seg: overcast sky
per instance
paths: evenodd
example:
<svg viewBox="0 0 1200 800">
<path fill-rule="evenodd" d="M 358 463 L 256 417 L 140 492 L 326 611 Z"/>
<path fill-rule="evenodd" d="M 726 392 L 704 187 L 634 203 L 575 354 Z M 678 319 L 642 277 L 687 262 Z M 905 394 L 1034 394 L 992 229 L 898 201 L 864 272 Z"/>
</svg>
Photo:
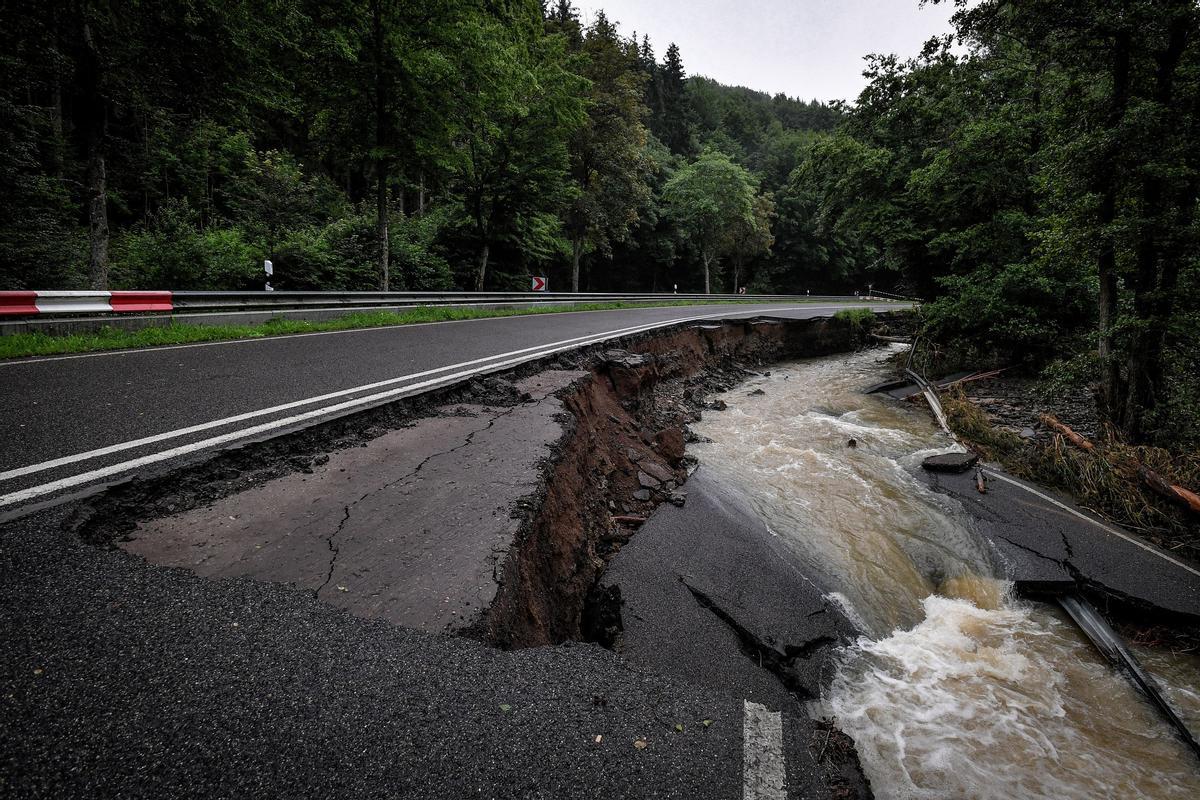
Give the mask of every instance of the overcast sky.
<svg viewBox="0 0 1200 800">
<path fill-rule="evenodd" d="M 678 43 L 687 73 L 705 75 L 726 84 L 746 86 L 774 94 L 780 92 L 803 99 L 854 99 L 864 86 L 862 57 L 869 53 L 895 53 L 904 57 L 915 56 L 928 37 L 949 32 L 953 3 L 920 7 L 918 0 L 575 0 L 585 24 L 601 9 L 619 23 L 623 36 L 648 34 L 660 61 L 671 41 Z"/>
</svg>

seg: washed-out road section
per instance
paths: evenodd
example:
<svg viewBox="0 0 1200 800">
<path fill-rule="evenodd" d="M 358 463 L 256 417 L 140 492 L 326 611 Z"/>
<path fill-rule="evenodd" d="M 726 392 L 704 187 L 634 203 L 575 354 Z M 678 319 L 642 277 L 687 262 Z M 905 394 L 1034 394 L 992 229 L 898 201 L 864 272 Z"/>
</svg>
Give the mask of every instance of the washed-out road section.
<svg viewBox="0 0 1200 800">
<path fill-rule="evenodd" d="M 503 367 L 612 336 L 693 319 L 750 317 L 765 314 L 793 318 L 828 316 L 843 308 L 869 305 L 816 303 L 795 305 L 711 305 L 547 314 L 277 337 L 115 352 L 0 361 L 0 415 L 5 423 L 5 445 L 0 451 L 0 511 L 106 480 L 113 480 L 144 466 L 192 456 L 196 452 L 304 425 L 481 371 Z M 894 310 L 901 304 L 874 304 L 874 308 Z"/>
</svg>

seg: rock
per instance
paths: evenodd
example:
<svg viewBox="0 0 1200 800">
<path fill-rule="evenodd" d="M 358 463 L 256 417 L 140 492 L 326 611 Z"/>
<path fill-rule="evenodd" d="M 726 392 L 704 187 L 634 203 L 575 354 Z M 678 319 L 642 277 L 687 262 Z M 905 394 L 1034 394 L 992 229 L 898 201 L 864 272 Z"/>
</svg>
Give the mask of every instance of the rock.
<svg viewBox="0 0 1200 800">
<path fill-rule="evenodd" d="M 617 366 L 629 369 L 636 369 L 650 364 L 652 360 L 649 356 L 631 353 L 625 350 L 614 349 L 605 351 L 603 358 L 606 365 L 613 366 Z"/>
<path fill-rule="evenodd" d="M 647 489 L 641 489 L 633 493 L 633 499 L 640 501 L 649 501 L 651 497 L 651 492 Z"/>
<path fill-rule="evenodd" d="M 725 411 L 728 407 L 726 402 L 722 400 L 716 400 L 707 404 L 706 408 L 716 411 Z"/>
<path fill-rule="evenodd" d="M 689 428 L 686 429 L 685 439 L 687 443 L 710 443 L 714 440 L 710 438 L 696 433 Z"/>
<path fill-rule="evenodd" d="M 668 502 L 679 507 L 683 507 L 686 501 L 687 493 L 682 490 L 677 490 L 668 495 Z"/>
<path fill-rule="evenodd" d="M 609 350 L 604 353 L 604 362 L 618 395 L 626 399 L 637 398 L 643 390 L 652 384 L 655 371 L 653 357 L 631 353 L 621 350 Z"/>
<path fill-rule="evenodd" d="M 1024 427 L 1021 431 L 1019 435 L 1024 439 L 1032 439 L 1036 438 L 1036 432 L 1033 428 L 1029 427 Z"/>
<path fill-rule="evenodd" d="M 637 476 L 639 483 L 642 487 L 647 489 L 651 488 L 655 488 L 659 486 L 661 482 L 642 471 L 639 471 Z"/>
<path fill-rule="evenodd" d="M 674 479 L 674 473 L 669 469 L 651 461 L 647 461 L 640 465 L 644 473 L 647 473 L 660 483 Z"/>
<path fill-rule="evenodd" d="M 627 448 L 627 455 L 630 460 L 635 463 L 641 460 L 645 456 L 632 448 Z"/>
<path fill-rule="evenodd" d="M 654 441 L 662 455 L 670 461 L 675 462 L 684 457 L 686 443 L 683 431 L 673 427 L 661 430 L 654 435 Z"/>
<path fill-rule="evenodd" d="M 749 392 L 747 396 L 762 396 L 766 394 L 765 390 L 759 388 Z"/>
<path fill-rule="evenodd" d="M 958 473 L 964 472 L 975 466 L 979 457 L 972 453 L 953 452 L 930 456 L 924 459 L 921 466 L 928 471 Z"/>
</svg>

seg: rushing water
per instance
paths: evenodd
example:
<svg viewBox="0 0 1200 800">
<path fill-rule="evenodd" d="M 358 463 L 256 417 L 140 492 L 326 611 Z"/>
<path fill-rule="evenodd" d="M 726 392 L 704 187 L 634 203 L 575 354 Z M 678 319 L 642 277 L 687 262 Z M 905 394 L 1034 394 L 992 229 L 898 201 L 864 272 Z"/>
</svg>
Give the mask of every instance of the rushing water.
<svg viewBox="0 0 1200 800">
<path fill-rule="evenodd" d="M 952 445 L 921 409 L 860 392 L 884 372 L 877 352 L 791 364 L 724 395 L 728 411 L 707 415 L 695 430 L 713 440 L 692 449 L 706 467 L 743 491 L 774 535 L 781 537 L 809 571 L 838 591 L 831 594 L 865 635 L 846 651 L 819 712 L 833 716 L 855 742 L 877 798 L 1200 798 L 1200 767 L 1150 705 L 1113 671 L 1055 608 L 1013 599 L 990 546 L 974 534 L 952 501 L 927 489 L 911 472 L 926 454 Z M 1200 662 L 1147 650 L 1144 659 L 1188 721 L 1200 723 Z"/>
</svg>

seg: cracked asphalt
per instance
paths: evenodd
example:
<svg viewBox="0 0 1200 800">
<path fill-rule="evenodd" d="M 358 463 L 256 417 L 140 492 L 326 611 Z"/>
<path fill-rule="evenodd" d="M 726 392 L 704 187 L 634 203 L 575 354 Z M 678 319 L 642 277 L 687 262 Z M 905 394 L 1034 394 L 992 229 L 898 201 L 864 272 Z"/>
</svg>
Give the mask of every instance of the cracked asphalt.
<svg viewBox="0 0 1200 800">
<path fill-rule="evenodd" d="M 521 499 L 535 494 L 542 479 L 541 466 L 564 432 L 557 418 L 565 409 L 555 394 L 584 376 L 584 372 L 547 370 L 516 382 L 512 406 L 453 404 L 359 446 L 338 450 L 307 471 L 297 471 L 192 510 L 143 522 L 118 546 L 158 564 L 188 568 L 206 577 L 248 577 L 308 588 L 314 596 L 357 615 L 428 630 L 459 630 L 473 626 L 497 594 L 497 571 L 513 543 L 520 523 L 513 512 Z"/>
<path fill-rule="evenodd" d="M 1195 568 L 1153 548 L 1105 530 L 1106 525 L 1068 499 L 1037 487 L 1038 495 L 999 479 L 997 470 L 988 467 L 987 494 L 978 493 L 973 472 L 956 474 L 917 472 L 935 490 L 955 498 L 972 518 L 978 531 L 993 542 L 1005 560 L 1008 577 L 1029 589 L 1058 588 L 1081 583 L 1110 595 L 1200 620 L 1200 575 Z M 1086 520 L 1070 512 L 1064 506 L 1082 514 Z"/>
<path fill-rule="evenodd" d="M 503 653 L 473 641 L 357 618 L 314 598 L 311 591 L 246 579 L 204 579 L 187 570 L 159 568 L 120 550 L 93 548 L 65 531 L 65 509 L 44 511 L 0 528 L 0 782 L 0 796 L 18 798 L 99 798 L 274 797 L 307 798 L 588 798 L 601 797 L 730 798 L 741 794 L 743 699 L 629 666 L 599 647 L 584 644 Z"/>
<path fill-rule="evenodd" d="M 858 632 L 817 585 L 799 570 L 794 559 L 736 491 L 729 490 L 700 466 L 687 481 L 688 500 L 681 509 L 664 504 L 615 557 L 601 580 L 604 586 L 621 588 L 623 631 L 616 649 L 629 663 L 756 702 L 783 714 L 788 787 L 792 797 L 869 797 L 864 781 L 854 765 L 816 756 L 826 732 L 806 712 L 805 701 L 816 697 L 824 680 L 832 674 L 835 645 L 851 641 Z"/>
</svg>

